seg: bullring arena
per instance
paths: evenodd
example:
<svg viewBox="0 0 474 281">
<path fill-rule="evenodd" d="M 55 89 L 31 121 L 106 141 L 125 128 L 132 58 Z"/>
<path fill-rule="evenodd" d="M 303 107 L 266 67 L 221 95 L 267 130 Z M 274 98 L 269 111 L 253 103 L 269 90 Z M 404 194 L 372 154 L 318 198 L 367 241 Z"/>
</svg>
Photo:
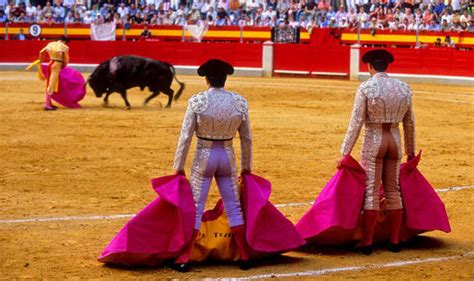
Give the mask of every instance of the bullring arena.
<svg viewBox="0 0 474 281">
<path fill-rule="evenodd" d="M 80 110 L 61 109 L 53 113 L 42 111 L 44 82 L 37 81 L 34 72 L 0 72 L 1 108 L 0 184 L 1 188 L 0 249 L 1 279 L 112 279 L 231 278 L 262 279 L 276 277 L 292 280 L 313 279 L 386 279 L 417 280 L 423 279 L 470 280 L 474 279 L 474 222 L 473 218 L 474 186 L 473 154 L 474 110 L 474 91 L 472 87 L 413 84 L 417 150 L 424 150 L 420 169 L 435 188 L 446 205 L 452 228 L 452 233 L 432 232 L 421 235 L 397 254 L 379 248 L 372 256 L 362 256 L 342 248 L 320 248 L 311 246 L 260 262 L 249 271 L 240 271 L 236 266 L 211 263 L 194 266 L 190 273 L 182 274 L 167 268 L 118 268 L 105 266 L 96 260 L 101 251 L 128 219 L 157 196 L 150 187 L 149 179 L 172 173 L 172 162 L 187 99 L 194 93 L 206 89 L 203 79 L 197 76 L 178 75 L 187 85 L 185 93 L 170 109 L 165 109 L 166 97 L 162 96 L 154 100 L 146 108 L 140 107 L 146 95 L 135 89 L 128 93 L 133 110 L 125 111 L 119 94 L 113 94 L 106 109 L 89 88 Z M 296 222 L 307 209 L 335 170 L 335 164 L 350 115 L 355 90 L 359 82 L 302 78 L 264 78 L 230 77 L 226 87 L 248 98 L 254 139 L 254 172 L 270 180 L 274 186 L 271 200 L 292 222 Z M 213 206 L 219 197 L 217 188 L 213 185 L 207 207 Z M 360 137 L 354 155 L 359 159 Z M 188 158 L 186 171 L 191 162 Z"/>
</svg>

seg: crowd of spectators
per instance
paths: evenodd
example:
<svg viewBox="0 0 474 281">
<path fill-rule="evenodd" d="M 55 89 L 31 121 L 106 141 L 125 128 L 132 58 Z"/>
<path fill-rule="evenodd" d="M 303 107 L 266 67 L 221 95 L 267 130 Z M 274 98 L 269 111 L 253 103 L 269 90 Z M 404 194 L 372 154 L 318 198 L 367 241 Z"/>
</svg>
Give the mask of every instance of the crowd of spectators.
<svg viewBox="0 0 474 281">
<path fill-rule="evenodd" d="M 348 0 L 344 1 L 338 0 L 105 0 L 55 0 L 51 2 L 43 0 L 0 0 L 0 23 L 8 22 L 19 23 L 67 23 L 100 24 L 106 22 L 113 22 L 126 25 L 136 24 L 159 25 L 173 25 L 194 24 L 212 26 L 259 26 L 270 27 L 281 26 L 302 27 L 311 31 L 314 28 L 357 28 L 375 30 L 381 29 L 396 30 L 453 31 L 474 31 L 474 25 L 472 15 L 473 5 L 471 0 Z"/>
</svg>

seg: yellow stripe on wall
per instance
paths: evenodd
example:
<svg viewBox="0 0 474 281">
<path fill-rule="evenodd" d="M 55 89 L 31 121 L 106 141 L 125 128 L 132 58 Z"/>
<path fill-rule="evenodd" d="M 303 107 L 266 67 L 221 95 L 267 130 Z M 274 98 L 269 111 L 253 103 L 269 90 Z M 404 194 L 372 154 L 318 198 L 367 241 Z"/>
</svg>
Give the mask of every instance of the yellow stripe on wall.
<svg viewBox="0 0 474 281">
<path fill-rule="evenodd" d="M 306 32 L 301 32 L 300 35 L 300 39 L 306 39 L 304 40 L 310 39 L 310 33 Z"/>
<path fill-rule="evenodd" d="M 373 36 L 369 34 L 360 34 L 360 41 L 381 42 L 403 42 L 416 43 L 416 35 L 403 35 L 377 34 Z M 419 35 L 418 38 L 419 42 L 430 43 L 435 42 L 437 38 L 441 38 L 442 42 L 445 39 L 441 36 L 435 35 Z M 341 39 L 344 41 L 358 41 L 357 34 L 353 33 L 343 33 Z M 457 36 L 451 37 L 451 39 L 457 44 L 460 38 Z M 464 38 L 463 44 L 470 44 L 464 42 L 468 41 L 469 42 L 471 38 Z M 474 41 L 474 38 L 471 39 Z"/>
<path fill-rule="evenodd" d="M 224 31 L 208 30 L 203 38 L 210 37 L 233 38 L 240 38 L 240 31 Z M 168 30 L 150 29 L 152 36 L 163 36 L 178 37 L 182 36 L 182 30 Z M 245 38 L 260 38 L 271 39 L 271 32 L 267 31 L 243 31 L 242 35 L 244 39 Z M 141 29 L 130 29 L 126 31 L 126 35 L 133 36 L 140 36 L 143 30 Z M 116 29 L 116 36 L 123 36 L 123 30 L 121 29 Z M 189 31 L 185 31 L 185 36 L 192 36 Z"/>
<path fill-rule="evenodd" d="M 152 36 L 182 36 L 182 30 L 167 30 L 149 29 L 150 33 L 151 31 Z M 133 36 L 140 36 L 143 31 L 143 29 L 129 29 L 127 30 L 126 31 L 126 35 Z M 118 36 L 122 36 L 123 34 L 123 29 L 116 29 L 116 35 Z M 191 36 L 191 35 L 187 30 L 185 33 L 186 36 Z"/>
<path fill-rule="evenodd" d="M 64 28 L 43 28 L 41 31 L 41 35 L 63 35 L 64 33 Z M 90 29 L 86 28 L 68 28 L 67 30 L 67 34 L 70 35 L 90 35 Z M 8 33 L 14 35 L 14 34 L 18 34 L 20 29 L 23 28 L 23 31 L 25 35 L 29 35 L 29 31 L 27 27 L 9 27 L 8 29 Z M 0 34 L 5 34 L 6 32 L 6 28 L 0 28 Z"/>
<path fill-rule="evenodd" d="M 474 37 L 463 37 L 460 43 L 462 44 L 469 45 L 474 45 Z"/>
</svg>

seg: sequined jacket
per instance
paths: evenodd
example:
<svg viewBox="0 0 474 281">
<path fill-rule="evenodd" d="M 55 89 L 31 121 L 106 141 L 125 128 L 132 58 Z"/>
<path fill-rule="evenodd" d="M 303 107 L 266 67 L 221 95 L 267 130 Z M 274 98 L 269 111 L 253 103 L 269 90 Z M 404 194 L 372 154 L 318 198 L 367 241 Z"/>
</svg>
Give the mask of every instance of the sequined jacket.
<svg viewBox="0 0 474 281">
<path fill-rule="evenodd" d="M 49 55 L 49 59 L 62 62 L 64 66 L 68 64 L 69 62 L 69 47 L 66 45 L 60 42 L 55 41 L 57 42 L 52 42 L 50 43 L 40 51 L 40 60 L 45 61 L 44 56 L 46 53 Z"/>
<path fill-rule="evenodd" d="M 395 78 L 391 78 L 385 73 L 377 73 L 367 81 L 362 83 L 358 88 L 348 129 L 341 147 L 341 154 L 346 155 L 351 153 L 353 147 L 357 140 L 363 123 L 369 124 L 378 123 L 398 123 L 403 122 L 404 133 L 405 151 L 406 155 L 413 155 L 415 150 L 415 137 L 414 116 L 412 108 L 412 92 L 407 84 Z"/>
<path fill-rule="evenodd" d="M 252 141 L 250 125 L 248 115 L 248 106 L 247 102 L 244 98 L 237 94 L 227 91 L 222 88 L 210 88 L 210 89 L 192 96 L 189 100 L 180 135 L 176 152 L 173 166 L 175 170 L 183 170 L 190 145 L 194 132 L 198 138 L 216 140 L 228 140 L 233 138 L 238 130 L 241 144 L 241 165 L 242 169 L 251 170 L 251 165 Z"/>
</svg>

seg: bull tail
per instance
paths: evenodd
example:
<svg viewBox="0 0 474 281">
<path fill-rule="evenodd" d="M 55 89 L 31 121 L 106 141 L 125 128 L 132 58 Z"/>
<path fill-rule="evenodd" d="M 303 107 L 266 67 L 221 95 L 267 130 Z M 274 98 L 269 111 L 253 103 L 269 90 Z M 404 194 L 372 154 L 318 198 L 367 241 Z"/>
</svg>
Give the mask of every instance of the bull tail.
<svg viewBox="0 0 474 281">
<path fill-rule="evenodd" d="M 170 65 L 169 64 L 170 69 L 173 74 L 173 77 L 180 86 L 178 90 L 174 96 L 174 100 L 177 101 L 183 92 L 185 88 L 185 83 L 179 81 L 176 76 L 176 72 L 174 66 Z"/>
</svg>

